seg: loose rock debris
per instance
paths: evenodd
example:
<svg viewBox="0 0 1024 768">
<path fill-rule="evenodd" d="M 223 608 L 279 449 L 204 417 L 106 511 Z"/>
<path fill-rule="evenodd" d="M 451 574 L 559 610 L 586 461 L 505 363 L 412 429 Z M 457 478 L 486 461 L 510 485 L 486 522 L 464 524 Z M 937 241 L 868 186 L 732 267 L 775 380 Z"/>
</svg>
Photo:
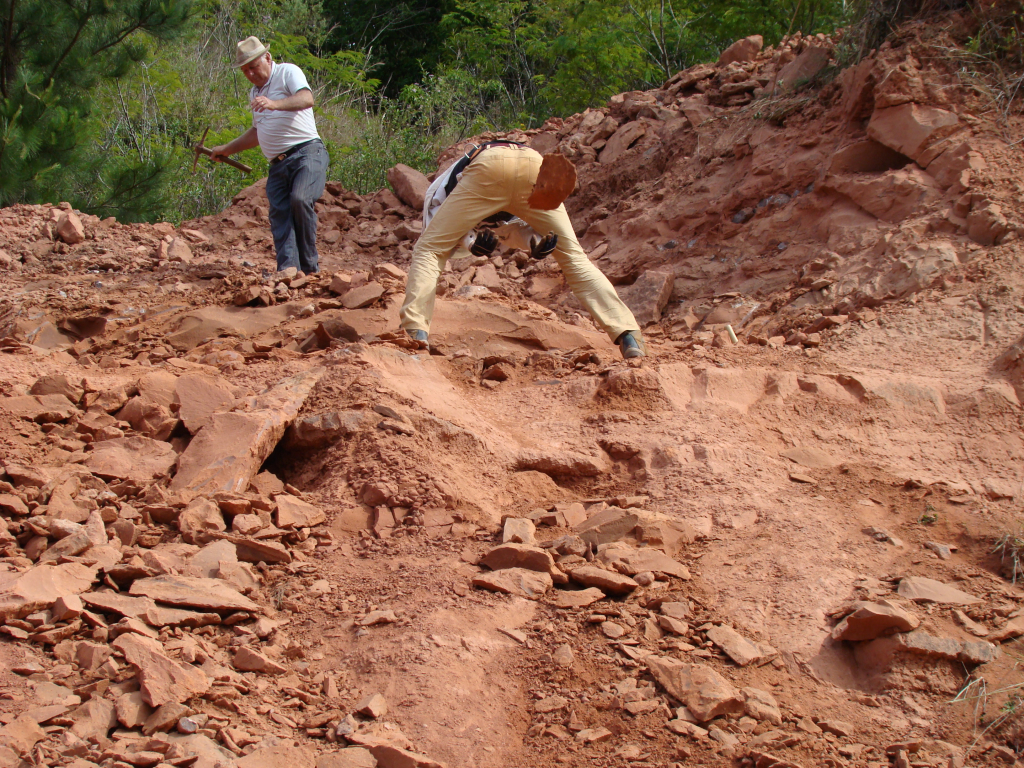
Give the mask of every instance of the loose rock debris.
<svg viewBox="0 0 1024 768">
<path fill-rule="evenodd" d="M 1020 723 L 996 716 L 1020 681 L 1012 645 L 1024 632 L 1011 548 L 992 555 L 995 540 L 1012 541 L 1021 462 L 1020 403 L 1019 157 L 933 57 L 924 32 L 879 50 L 817 92 L 800 88 L 833 60 L 835 38 L 795 36 L 768 50 L 756 35 L 650 91 L 616 95 L 607 106 L 508 137 L 574 160 L 581 186 L 566 203 L 585 245 L 642 321 L 652 357 L 627 365 L 575 303 L 555 265 L 514 251 L 485 259 L 458 253 L 442 276 L 431 351 L 419 349 L 397 329 L 397 310 L 427 179 L 402 165 L 389 172 L 390 189 L 363 198 L 330 183 L 319 205 L 324 274 L 273 273 L 262 182 L 242 192 L 224 213 L 178 227 L 105 222 L 60 206 L 15 206 L 1 211 L 0 403 L 0 766 L 313 766 L 562 765 L 945 766 L 1012 763 Z"/>
</svg>

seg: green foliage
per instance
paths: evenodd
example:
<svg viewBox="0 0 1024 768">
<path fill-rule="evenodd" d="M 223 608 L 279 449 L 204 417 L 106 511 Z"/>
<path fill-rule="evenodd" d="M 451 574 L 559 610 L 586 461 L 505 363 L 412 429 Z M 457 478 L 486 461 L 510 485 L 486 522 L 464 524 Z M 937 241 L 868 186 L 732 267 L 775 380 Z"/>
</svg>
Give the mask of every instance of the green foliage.
<svg viewBox="0 0 1024 768">
<path fill-rule="evenodd" d="M 24 201 L 54 200 L 62 191 L 78 188 L 76 173 L 94 173 L 98 159 L 81 150 L 92 134 L 92 96 L 98 83 L 122 76 L 148 53 L 148 41 L 166 39 L 177 33 L 187 17 L 190 0 L 0 0 L 0 205 Z M 98 176 L 105 186 L 102 196 L 114 209 L 133 208 L 136 202 L 150 196 L 149 189 L 159 175 L 159 159 L 155 157 L 146 169 L 117 168 Z"/>
<path fill-rule="evenodd" d="M 529 0 L 455 0 L 450 11 L 443 17 L 441 26 L 447 35 L 446 47 L 450 60 L 481 83 L 481 88 L 495 94 L 505 102 L 506 110 L 510 115 L 533 106 L 537 93 L 537 64 L 529 49 L 544 32 L 542 23 Z"/>
<path fill-rule="evenodd" d="M 1007 71 L 1007 76 L 1019 75 L 1024 62 L 1024 8 L 1018 0 L 1003 0 L 986 4 L 980 4 L 972 10 L 971 21 L 974 28 L 964 47 L 969 54 L 985 58 Z"/>
<path fill-rule="evenodd" d="M 146 213 L 163 208 L 166 204 L 167 187 L 162 182 L 172 159 L 162 152 L 147 161 L 138 162 L 91 153 L 76 169 L 76 173 L 67 177 L 68 185 L 56 188 L 64 190 L 60 198 L 76 201 L 78 207 L 101 217 L 113 216 L 122 221 L 144 220 Z"/>
<path fill-rule="evenodd" d="M 542 4 L 528 0 L 452 0 L 440 26 L 445 33 L 446 57 L 484 82 L 500 84 L 495 90 L 503 95 L 508 120 L 535 125 L 553 114 L 565 115 L 605 102 L 610 95 L 627 90 L 655 87 L 681 69 L 713 58 L 735 39 L 759 32 L 770 45 L 791 31 L 831 31 L 846 19 L 846 5 L 836 0 L 747 0 L 743 2 L 676 0 L 551 0 Z"/>
<path fill-rule="evenodd" d="M 225 56 L 225 64 L 230 59 L 237 41 L 250 35 L 255 35 L 265 42 L 273 39 L 278 33 L 305 37 L 314 51 L 320 52 L 330 31 L 328 19 L 324 12 L 322 0 L 193 0 L 196 4 L 195 22 L 190 31 L 194 36 L 205 38 L 216 54 Z"/>
<path fill-rule="evenodd" d="M 222 209 L 239 188 L 254 181 L 223 165 L 214 168 L 204 157 L 199 160 L 196 174 L 192 174 L 193 148 L 208 127 L 207 145 L 223 144 L 248 128 L 251 123 L 251 112 L 246 106 L 249 84 L 238 72 L 228 67 L 224 50 L 211 47 L 212 31 L 200 35 L 195 27 L 172 45 L 162 48 L 127 74 L 97 90 L 96 101 L 105 118 L 102 131 L 94 140 L 95 147 L 115 164 L 160 164 L 163 173 L 154 180 L 161 192 L 139 200 L 146 205 L 135 214 L 118 214 L 118 218 L 165 219 L 179 221 Z M 259 150 L 249 150 L 240 159 L 261 173 L 267 164 Z"/>
<path fill-rule="evenodd" d="M 379 64 L 374 74 L 382 81 L 383 96 L 396 99 L 405 86 L 418 82 L 424 72 L 434 72 L 438 69 L 445 51 L 444 36 L 440 24 L 447 0 L 323 0 L 323 11 L 330 30 L 323 44 L 326 50 L 361 50 Z"/>
<path fill-rule="evenodd" d="M 370 69 L 369 58 L 363 51 L 340 51 L 321 57 L 311 52 L 306 36 L 277 33 L 270 44 L 277 60 L 293 63 L 301 68 L 309 80 L 323 84 L 321 88 L 329 89 L 329 98 L 336 100 L 352 96 L 366 96 L 376 91 L 380 84 L 379 80 L 367 77 Z"/>
<path fill-rule="evenodd" d="M 32 90 L 32 85 L 23 74 L 10 84 L 8 91 L 11 95 L 0 100 L 0 205 L 32 199 L 49 186 L 64 162 L 72 161 L 77 142 L 75 138 L 81 131 L 83 124 L 82 115 L 64 107 L 52 86 L 37 93 Z"/>
<path fill-rule="evenodd" d="M 482 80 L 471 76 L 467 71 L 457 68 L 445 68 L 435 75 L 425 75 L 422 83 L 408 86 L 403 90 L 397 102 L 389 105 L 392 118 L 406 130 L 420 131 L 453 144 L 471 135 L 496 128 L 501 115 L 496 111 L 488 112 L 488 105 L 493 104 L 499 95 L 500 85 L 494 80 Z"/>
<path fill-rule="evenodd" d="M 565 115 L 604 103 L 613 94 L 650 84 L 652 66 L 644 48 L 629 36 L 632 20 L 626 8 L 609 4 L 584 2 L 567 3 L 564 9 L 566 16 L 557 34 L 536 42 L 531 48 L 546 70 L 540 91 L 540 109 L 534 113 L 534 122 L 543 121 L 549 113 Z M 553 14 L 548 20 L 548 25 L 553 28 L 559 17 Z"/>
<path fill-rule="evenodd" d="M 748 0 L 744 2 L 729 2 L 725 0 L 713 0 L 702 5 L 706 15 L 697 33 L 711 53 L 720 50 L 736 39 L 752 34 L 762 34 L 766 44 L 773 44 L 786 34 L 797 31 L 807 34 L 824 31 L 831 32 L 849 20 L 853 4 L 831 0 Z"/>
<path fill-rule="evenodd" d="M 625 8 L 631 18 L 626 27 L 635 43 L 644 53 L 660 80 L 666 80 L 677 72 L 714 55 L 698 37 L 697 33 L 705 15 L 690 5 L 669 0 L 634 0 L 626 3 Z"/>
<path fill-rule="evenodd" d="M 924 525 L 933 525 L 939 520 L 936 508 L 931 504 L 926 504 L 925 509 L 919 518 L 919 522 Z"/>
<path fill-rule="evenodd" d="M 201 156 L 193 174 L 194 146 L 207 128 L 211 129 L 205 143 L 209 146 L 226 143 L 249 128 L 253 117 L 248 105 L 250 83 L 236 70 L 228 66 L 235 41 L 246 34 L 239 21 L 250 16 L 251 5 L 233 7 L 231 15 L 204 18 L 202 13 L 183 38 L 159 51 L 124 76 L 103 87 L 97 97 L 108 117 L 102 134 L 96 140 L 106 154 L 120 163 L 152 164 L 160 161 L 163 173 L 153 179 L 162 192 L 138 199 L 145 218 L 181 221 L 224 209 L 234 194 L 266 173 L 267 163 L 259 149 L 247 150 L 237 158 L 255 169 L 250 177 L 226 166 L 213 164 Z M 353 100 L 373 94 L 378 82 L 368 76 L 369 66 L 366 56 L 359 52 L 316 55 L 305 35 L 292 35 L 281 32 L 264 35 L 276 61 L 290 61 L 302 67 L 316 93 L 318 109 L 346 109 Z M 83 191 L 75 198 L 96 205 Z M 321 129 L 326 122 L 321 111 Z M 231 41 L 218 46 L 218 40 Z"/>
<path fill-rule="evenodd" d="M 349 189 L 362 193 L 374 192 L 386 185 L 386 170 L 400 162 L 428 173 L 434 172 L 437 155 L 445 148 L 467 137 L 496 127 L 485 110 L 490 96 L 483 85 L 458 68 L 423 77 L 423 83 L 407 86 L 396 99 L 382 99 L 374 111 L 361 113 L 354 109 L 338 115 L 333 123 L 325 121 L 320 127 L 332 156 L 331 175 Z"/>
</svg>

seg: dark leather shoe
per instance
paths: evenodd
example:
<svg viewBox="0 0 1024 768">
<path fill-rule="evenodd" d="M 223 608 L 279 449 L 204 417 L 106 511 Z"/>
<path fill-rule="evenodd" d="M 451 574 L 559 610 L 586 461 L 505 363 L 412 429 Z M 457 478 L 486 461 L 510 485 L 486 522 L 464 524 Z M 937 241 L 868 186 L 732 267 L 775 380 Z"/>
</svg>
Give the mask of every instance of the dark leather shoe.
<svg viewBox="0 0 1024 768">
<path fill-rule="evenodd" d="M 624 359 L 632 359 L 644 357 L 645 353 L 641 345 L 631 332 L 627 331 L 618 338 L 618 342 L 622 355 Z"/>
<path fill-rule="evenodd" d="M 428 332 L 421 330 L 407 330 L 408 336 L 414 341 L 418 343 L 419 348 L 424 349 L 429 349 Z"/>
</svg>

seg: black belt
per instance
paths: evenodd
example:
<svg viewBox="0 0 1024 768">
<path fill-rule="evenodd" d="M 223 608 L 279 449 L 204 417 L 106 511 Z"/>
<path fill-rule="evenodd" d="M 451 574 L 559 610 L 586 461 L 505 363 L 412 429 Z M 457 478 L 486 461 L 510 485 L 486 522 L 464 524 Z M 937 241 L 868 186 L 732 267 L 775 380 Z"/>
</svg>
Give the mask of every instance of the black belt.
<svg viewBox="0 0 1024 768">
<path fill-rule="evenodd" d="M 295 145 L 284 152 L 270 159 L 269 165 L 272 166 L 286 159 L 294 153 L 310 144 L 321 140 L 317 138 Z"/>
</svg>

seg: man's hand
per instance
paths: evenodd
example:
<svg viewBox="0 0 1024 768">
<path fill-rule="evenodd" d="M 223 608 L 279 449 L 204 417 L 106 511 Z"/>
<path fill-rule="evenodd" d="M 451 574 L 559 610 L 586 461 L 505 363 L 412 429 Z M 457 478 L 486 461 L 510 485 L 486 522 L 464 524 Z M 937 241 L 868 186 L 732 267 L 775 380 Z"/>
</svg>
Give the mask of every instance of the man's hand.
<svg viewBox="0 0 1024 768">
<path fill-rule="evenodd" d="M 212 147 L 209 148 L 211 153 L 211 160 L 215 162 L 221 162 L 231 155 L 259 146 L 258 135 L 255 127 L 253 126 L 240 136 L 225 144 Z"/>
<path fill-rule="evenodd" d="M 534 235 L 530 240 L 530 253 L 532 258 L 537 259 L 542 259 L 548 256 L 556 249 L 558 241 L 558 236 L 551 231 L 543 239 L 538 235 Z"/>
<path fill-rule="evenodd" d="M 250 101 L 250 107 L 254 112 L 271 111 L 297 111 L 314 106 L 314 98 L 312 92 L 308 88 L 304 88 L 298 92 L 281 99 L 274 100 L 264 96 L 257 96 Z"/>
<path fill-rule="evenodd" d="M 498 241 L 494 233 L 488 228 L 477 231 L 475 239 L 470 249 L 472 254 L 478 256 L 489 256 L 496 248 Z"/>
<path fill-rule="evenodd" d="M 265 96 L 256 96 L 250 103 L 251 109 L 255 112 L 272 111 L 277 109 L 276 102 Z"/>
</svg>

